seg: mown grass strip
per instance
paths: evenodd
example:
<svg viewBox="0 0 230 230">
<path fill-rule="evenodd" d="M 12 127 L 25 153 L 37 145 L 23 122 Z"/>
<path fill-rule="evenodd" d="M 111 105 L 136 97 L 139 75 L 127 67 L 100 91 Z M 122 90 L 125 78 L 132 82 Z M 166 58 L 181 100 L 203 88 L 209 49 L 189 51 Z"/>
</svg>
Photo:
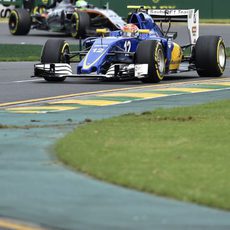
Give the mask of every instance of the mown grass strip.
<svg viewBox="0 0 230 230">
<path fill-rule="evenodd" d="M 42 46 L 38 45 L 25 45 L 7 44 L 1 44 L 0 47 L 1 52 L 0 53 L 0 61 L 39 61 L 41 52 Z"/>
<path fill-rule="evenodd" d="M 200 23 L 203 24 L 201 23 L 210 24 L 230 24 L 230 19 L 200 19 Z"/>
<path fill-rule="evenodd" d="M 194 202 L 206 205 L 230 210 L 230 182 L 229 178 L 230 172 L 230 156 L 229 152 L 230 146 L 230 100 L 221 102 L 189 107 L 170 109 L 161 109 L 151 112 L 147 112 L 139 115 L 135 114 L 131 114 L 81 125 L 74 131 L 58 142 L 55 147 L 58 158 L 68 166 L 97 178 L 113 183 L 147 192 L 175 198 L 180 200 Z"/>
<path fill-rule="evenodd" d="M 43 45 L 36 45 L 18 44 L 0 44 L 0 61 L 40 61 L 40 58 Z M 73 51 L 78 50 L 79 46 L 77 45 L 72 45 L 71 43 L 70 48 Z"/>
</svg>

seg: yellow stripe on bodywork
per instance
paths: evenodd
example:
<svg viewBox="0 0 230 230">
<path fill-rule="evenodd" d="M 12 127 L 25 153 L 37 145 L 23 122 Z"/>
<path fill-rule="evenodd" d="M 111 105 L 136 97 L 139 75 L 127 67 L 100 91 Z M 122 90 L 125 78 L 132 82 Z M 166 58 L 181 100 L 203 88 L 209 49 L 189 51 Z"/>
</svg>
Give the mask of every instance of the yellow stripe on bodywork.
<svg viewBox="0 0 230 230">
<path fill-rule="evenodd" d="M 168 95 L 161 93 L 163 94 L 155 93 L 108 93 L 106 94 L 99 95 L 97 96 L 108 97 L 126 97 L 141 98 L 145 99 L 156 98 L 166 96 Z"/>
<path fill-rule="evenodd" d="M 78 107 L 61 106 L 25 106 L 27 107 L 23 107 L 9 108 L 5 110 L 7 111 L 17 113 L 40 113 L 55 112 L 71 110 L 78 109 Z"/>
<path fill-rule="evenodd" d="M 122 103 L 120 101 L 116 101 L 100 100 L 76 100 L 78 99 L 74 100 L 75 99 L 71 100 L 66 100 L 54 102 L 49 103 L 52 104 L 76 104 L 92 106 L 105 106 L 118 104 Z"/>
<path fill-rule="evenodd" d="M 158 91 L 171 91 L 182 92 L 195 93 L 204 92 L 213 91 L 213 89 L 196 88 L 181 88 L 177 87 L 179 88 L 170 88 L 158 89 Z"/>
</svg>

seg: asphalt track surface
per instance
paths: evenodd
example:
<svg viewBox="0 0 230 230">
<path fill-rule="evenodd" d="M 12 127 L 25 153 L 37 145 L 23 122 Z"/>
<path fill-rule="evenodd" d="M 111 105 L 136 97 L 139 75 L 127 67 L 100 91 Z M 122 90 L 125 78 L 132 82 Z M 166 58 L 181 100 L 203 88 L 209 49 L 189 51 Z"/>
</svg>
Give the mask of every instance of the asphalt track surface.
<svg viewBox="0 0 230 230">
<path fill-rule="evenodd" d="M 114 106 L 86 107 L 80 110 L 70 110 L 62 112 L 48 113 L 18 113 L 8 111 L 2 108 L 0 115 L 1 124 L 9 126 L 0 130 L 0 176 L 1 180 L 0 191 L 0 229 L 35 230 L 39 228 L 30 225 L 25 228 L 21 222 L 17 222 L 14 228 L 10 227 L 14 223 L 11 219 L 36 224 L 45 229 L 86 230 L 130 229 L 135 230 L 143 229 L 172 230 L 229 230 L 230 224 L 230 213 L 218 210 L 150 195 L 108 184 L 74 172 L 60 165 L 52 154 L 52 146 L 55 141 L 87 118 L 95 120 L 132 112 L 140 112 L 161 107 L 168 107 L 190 105 L 230 98 L 230 87 L 219 91 L 178 95 L 150 100 L 138 101 Z M 27 80 L 23 74 L 20 78 L 14 73 L 18 72 L 18 68 L 7 69 L 10 74 L 4 84 L 1 77 L 1 91 L 21 91 L 19 99 L 23 99 L 22 94 L 28 95 L 27 87 L 35 94 L 35 88 L 41 89 L 44 84 L 45 88 L 41 90 L 48 91 L 47 95 L 57 94 L 56 84 L 47 84 L 43 80 L 22 82 Z M 180 84 L 193 84 L 198 81 L 204 84 L 205 80 L 192 77 L 187 79 L 177 80 Z M 73 84 L 75 88 L 81 87 L 90 83 L 61 83 L 59 87 L 67 88 Z M 31 63 L 16 63 L 26 71 L 30 71 Z M 175 84 L 176 79 L 164 81 L 159 87 Z M 229 81 L 229 64 L 225 74 L 221 81 Z M 93 82 L 91 87 L 97 90 L 101 82 Z M 102 84 L 102 88 L 113 85 L 113 83 Z M 124 88 L 123 82 L 114 85 L 115 89 L 121 84 Z M 4 65 L 1 65 L 0 70 L 4 69 Z M 4 217 L 10 218 L 8 222 Z M 206 81 L 210 81 L 207 77 Z M 134 88 L 132 84 L 130 88 Z"/>
<path fill-rule="evenodd" d="M 13 228 L 13 220 L 6 221 L 5 217 L 35 224 L 47 229 L 80 230 L 118 230 L 132 230 L 149 229 L 164 230 L 230 230 L 230 213 L 223 211 L 154 196 L 108 184 L 74 172 L 60 165 L 52 154 L 52 144 L 66 133 L 70 131 L 80 122 L 87 118 L 95 120 L 132 112 L 140 112 L 161 107 L 170 107 L 196 104 L 223 99 L 230 98 L 230 89 L 213 92 L 177 95 L 153 100 L 137 101 L 130 103 L 104 107 L 90 107 L 79 110 L 71 110 L 63 112 L 38 114 L 21 113 L 12 113 L 0 108 L 0 123 L 9 127 L 0 130 L 0 229 L 36 230 L 39 228 L 31 225 L 25 227 L 24 223 L 16 223 Z M 28 76 L 32 75 L 33 63 L 26 62 L 22 63 L 0 63 L 0 104 L 26 100 L 96 91 L 112 90 L 126 88 L 142 87 L 144 85 L 138 81 L 124 82 L 112 82 L 90 81 L 67 78 L 66 82 L 55 84 L 46 83 L 43 79 L 30 79 Z M 192 84 L 197 80 L 203 82 L 210 78 L 198 78 L 196 74 L 191 72 L 187 74 L 180 74 L 179 78 L 175 76 L 162 81 L 159 85 L 163 87 L 176 82 Z M 229 79 L 230 73 L 229 61 L 222 80 Z M 26 124 L 32 128 L 25 128 Z M 32 39 L 41 39 L 35 36 Z M 18 129 L 14 125 L 20 126 Z"/>
<path fill-rule="evenodd" d="M 44 79 L 38 78 L 30 78 L 33 74 L 33 70 L 34 62 L 0 62 L 0 104 L 3 103 L 33 99 L 59 96 L 60 95 L 65 95 L 81 93 L 92 92 L 104 90 L 108 90 L 135 87 L 140 87 L 147 84 L 144 84 L 139 81 L 122 81 L 114 82 L 88 79 L 84 79 L 68 78 L 64 82 L 60 83 L 47 83 Z M 187 73 L 182 73 L 167 77 L 163 81 L 158 84 L 161 85 L 178 82 L 199 80 L 200 81 L 209 79 L 213 78 L 199 78 L 196 72 L 189 72 Z M 227 77 L 230 76 L 230 63 L 228 60 L 225 72 L 223 77 Z M 72 67 L 75 68 L 75 63 Z"/>
</svg>

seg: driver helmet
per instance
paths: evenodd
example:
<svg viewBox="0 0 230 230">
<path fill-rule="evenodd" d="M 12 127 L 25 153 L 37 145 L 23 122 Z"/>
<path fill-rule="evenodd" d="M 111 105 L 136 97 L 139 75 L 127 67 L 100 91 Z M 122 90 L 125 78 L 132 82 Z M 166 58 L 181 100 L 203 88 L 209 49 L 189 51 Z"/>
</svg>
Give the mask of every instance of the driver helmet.
<svg viewBox="0 0 230 230">
<path fill-rule="evenodd" d="M 78 0 L 76 3 L 76 7 L 78 8 L 82 8 L 87 7 L 88 3 L 86 1 L 82 0 Z"/>
<path fill-rule="evenodd" d="M 128 37 L 133 37 L 137 36 L 139 28 L 138 30 L 138 27 L 134 24 L 129 23 L 131 24 L 127 24 L 122 28 L 123 34 L 123 36 Z"/>
</svg>

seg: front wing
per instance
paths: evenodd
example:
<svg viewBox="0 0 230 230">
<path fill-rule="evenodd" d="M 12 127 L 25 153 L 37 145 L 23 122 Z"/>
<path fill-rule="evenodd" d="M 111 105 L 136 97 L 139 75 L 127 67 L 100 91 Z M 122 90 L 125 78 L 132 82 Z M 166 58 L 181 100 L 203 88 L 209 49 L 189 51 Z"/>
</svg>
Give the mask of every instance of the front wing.
<svg viewBox="0 0 230 230">
<path fill-rule="evenodd" d="M 66 63 L 54 63 L 44 64 L 40 63 L 34 65 L 34 76 L 32 77 L 53 78 L 72 77 L 76 77 L 80 78 L 81 77 L 86 78 L 84 77 L 91 78 L 105 78 L 103 79 L 115 78 L 122 79 L 125 74 L 126 78 L 129 73 L 130 72 L 126 72 L 123 76 L 122 71 L 122 69 L 119 70 L 120 66 L 119 64 L 111 66 L 111 67 L 106 74 L 98 74 L 95 72 L 88 74 L 73 74 L 72 69 L 70 65 Z M 129 76 L 132 78 L 138 78 L 140 79 L 146 77 L 148 73 L 148 64 L 128 64 L 130 65 L 126 65 L 126 69 L 128 70 L 133 74 Z M 123 64 L 121 68 L 124 68 Z"/>
<path fill-rule="evenodd" d="M 66 63 L 55 63 L 45 64 L 39 63 L 34 65 L 34 77 L 61 77 L 59 78 L 66 76 L 72 75 L 72 69 L 70 65 Z"/>
</svg>

